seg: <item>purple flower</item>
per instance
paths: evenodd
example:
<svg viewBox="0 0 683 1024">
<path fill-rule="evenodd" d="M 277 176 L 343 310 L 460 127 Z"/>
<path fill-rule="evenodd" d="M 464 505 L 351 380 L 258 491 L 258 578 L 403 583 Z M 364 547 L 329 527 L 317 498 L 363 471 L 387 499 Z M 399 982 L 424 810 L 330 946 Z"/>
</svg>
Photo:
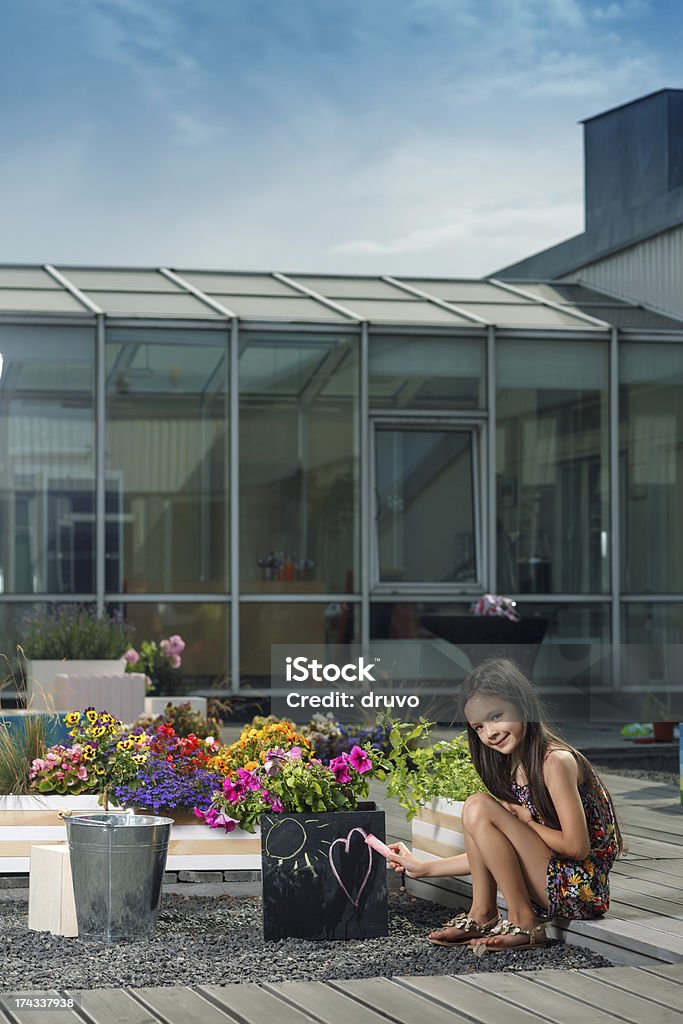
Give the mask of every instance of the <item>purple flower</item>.
<svg viewBox="0 0 683 1024">
<path fill-rule="evenodd" d="M 124 654 L 123 656 L 127 663 L 131 665 L 135 665 L 140 659 L 139 653 L 133 648 L 129 648 Z"/>
<path fill-rule="evenodd" d="M 286 755 L 289 760 L 300 760 L 302 756 L 302 752 L 300 746 L 292 746 Z"/>
<path fill-rule="evenodd" d="M 370 771 L 373 767 L 371 759 L 363 748 L 357 745 L 353 747 L 348 756 L 348 760 L 352 767 L 360 774 Z"/>
</svg>

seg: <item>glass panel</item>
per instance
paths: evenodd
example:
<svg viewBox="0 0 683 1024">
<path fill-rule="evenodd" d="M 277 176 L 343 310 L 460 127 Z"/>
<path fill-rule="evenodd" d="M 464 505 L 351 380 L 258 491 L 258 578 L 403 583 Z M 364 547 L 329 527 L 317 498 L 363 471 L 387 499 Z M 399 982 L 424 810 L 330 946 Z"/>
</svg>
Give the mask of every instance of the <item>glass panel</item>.
<svg viewBox="0 0 683 1024">
<path fill-rule="evenodd" d="M 337 277 L 298 275 L 293 280 L 331 299 L 342 299 L 347 298 L 351 303 L 354 298 L 384 299 L 393 299 L 410 298 L 409 294 L 389 283 L 377 278 Z"/>
<path fill-rule="evenodd" d="M 624 688 L 638 694 L 633 712 L 633 719 L 646 722 L 659 721 L 681 721 L 683 714 L 683 602 L 667 603 L 629 603 L 622 606 L 623 635 L 626 646 L 622 648 L 622 680 Z"/>
<path fill-rule="evenodd" d="M 122 557 L 116 562 L 108 557 L 106 585 L 109 592 L 224 592 L 227 580 L 228 492 L 228 345 L 226 332 L 110 329 L 107 333 L 107 475 L 116 501 L 111 516 L 111 530 L 118 532 Z"/>
<path fill-rule="evenodd" d="M 380 582 L 403 582 L 464 583 L 477 581 L 473 468 L 474 431 L 434 426 L 377 424 L 375 434 L 375 459 L 376 531 Z"/>
<path fill-rule="evenodd" d="M 288 320 L 308 320 L 319 321 L 334 320 L 338 321 L 348 319 L 342 314 L 313 299 L 302 296 L 290 298 L 285 296 L 280 297 L 262 296 L 239 296 L 231 295 L 225 297 L 225 305 L 238 316 L 256 319 L 273 318 Z M 216 300 L 220 301 L 221 295 L 215 295 Z"/>
<path fill-rule="evenodd" d="M 428 323 L 466 324 L 471 326 L 471 322 L 460 316 L 456 312 L 452 313 L 444 308 L 428 302 L 409 298 L 406 292 L 406 299 L 394 302 L 390 301 L 378 301 L 367 299 L 348 301 L 344 304 L 357 315 L 371 321 L 421 322 Z"/>
<path fill-rule="evenodd" d="M 150 270 L 134 270 L 57 268 L 66 279 L 80 289 L 87 291 L 91 289 L 109 289 L 123 291 L 162 292 L 178 293 L 180 287 L 158 271 Z"/>
<path fill-rule="evenodd" d="M 529 301 L 491 283 L 468 280 L 455 280 L 402 278 L 406 283 L 423 291 L 434 297 L 457 304 L 470 302 L 486 302 L 523 303 Z"/>
<path fill-rule="evenodd" d="M 315 644 L 335 648 L 340 644 L 346 644 L 358 641 L 360 626 L 360 605 L 353 602 L 331 603 L 293 602 L 243 602 L 240 607 L 240 685 L 256 684 L 267 685 L 271 679 L 271 644 Z"/>
<path fill-rule="evenodd" d="M 0 377 L 0 581 L 0 593 L 93 593 L 95 588 L 94 569 L 94 379 L 95 337 L 92 328 L 21 326 L 0 326 L 0 351 L 3 361 Z"/>
<path fill-rule="evenodd" d="M 0 288 L 17 288 L 62 289 L 61 285 L 42 268 L 5 267 L 0 267 Z"/>
<path fill-rule="evenodd" d="M 135 629 L 132 640 L 133 646 L 139 649 L 139 645 L 146 640 L 159 641 L 177 633 L 185 640 L 186 647 L 182 655 L 181 680 L 176 693 L 191 693 L 196 690 L 210 688 L 229 689 L 229 630 L 230 612 L 229 605 L 222 603 L 169 602 L 149 603 L 128 602 L 122 603 L 115 602 L 109 607 L 113 611 L 118 611 Z"/>
<path fill-rule="evenodd" d="M 559 327 L 578 328 L 585 331 L 590 325 L 567 314 L 546 306 L 518 303 L 482 304 L 468 302 L 461 304 L 467 311 L 485 319 L 491 323 L 503 327 Z"/>
<path fill-rule="evenodd" d="M 623 589 L 628 593 L 674 593 L 683 591 L 683 534 L 678 526 L 683 499 L 683 344 L 629 343 L 620 345 L 620 380 L 621 524 Z"/>
<path fill-rule="evenodd" d="M 276 296 L 280 295 L 293 296 L 299 294 L 289 286 L 268 274 L 226 274 L 177 270 L 177 274 L 185 281 L 207 294 L 211 294 L 217 297 L 221 295 L 249 295 Z"/>
<path fill-rule="evenodd" d="M 115 292 L 87 290 L 86 295 L 106 313 L 148 316 L 178 317 L 193 316 L 206 319 L 212 319 L 221 316 L 208 305 L 191 295 L 178 292 L 174 294 L 169 293 Z"/>
<path fill-rule="evenodd" d="M 369 389 L 371 405 L 378 408 L 459 409 L 484 408 L 485 402 L 484 341 L 479 339 L 419 336 L 418 337 L 371 335 L 369 346 Z"/>
<path fill-rule="evenodd" d="M 90 314 L 85 306 L 65 290 L 45 289 L 46 290 L 30 289 L 20 290 L 0 289 L 0 310 L 26 312 L 69 312 Z"/>
<path fill-rule="evenodd" d="M 608 344 L 600 342 L 551 342 L 541 339 L 499 342 L 497 350 L 497 465 L 498 589 L 500 593 L 605 593 L 609 588 L 608 392 Z"/>
<path fill-rule="evenodd" d="M 279 577 L 286 590 L 296 591 L 297 574 L 312 592 L 350 592 L 357 584 L 358 400 L 358 339 L 354 337 L 242 334 L 245 348 L 240 359 L 241 418 L 240 444 L 241 575 L 244 582 L 264 589 L 265 593 Z"/>
</svg>

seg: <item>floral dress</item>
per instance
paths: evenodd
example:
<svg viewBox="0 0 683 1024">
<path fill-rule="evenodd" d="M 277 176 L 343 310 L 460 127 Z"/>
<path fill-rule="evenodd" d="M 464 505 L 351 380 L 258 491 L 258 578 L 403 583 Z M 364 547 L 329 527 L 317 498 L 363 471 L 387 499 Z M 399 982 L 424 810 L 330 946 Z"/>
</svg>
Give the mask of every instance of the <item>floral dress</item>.
<svg viewBox="0 0 683 1024">
<path fill-rule="evenodd" d="M 584 783 L 578 787 L 586 817 L 591 847 L 588 857 L 582 861 L 565 858 L 553 853 L 548 864 L 546 886 L 548 909 L 534 904 L 534 909 L 539 917 L 549 920 L 556 918 L 579 919 L 596 918 L 606 913 L 609 907 L 609 872 L 618 852 L 614 815 L 603 787 L 598 784 L 598 795 L 591 793 Z M 528 785 L 518 785 L 513 782 L 512 787 L 518 802 L 529 810 L 534 821 L 545 824 L 531 802 Z"/>
</svg>

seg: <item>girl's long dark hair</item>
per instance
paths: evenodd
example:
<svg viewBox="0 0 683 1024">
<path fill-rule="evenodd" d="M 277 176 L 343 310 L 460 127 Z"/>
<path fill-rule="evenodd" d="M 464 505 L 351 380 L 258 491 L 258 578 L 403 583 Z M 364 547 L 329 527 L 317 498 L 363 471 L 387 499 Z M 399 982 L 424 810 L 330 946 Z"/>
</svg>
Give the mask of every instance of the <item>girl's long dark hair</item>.
<svg viewBox="0 0 683 1024">
<path fill-rule="evenodd" d="M 542 705 L 533 686 L 513 661 L 504 658 L 488 659 L 475 668 L 465 680 L 460 691 L 460 718 L 466 722 L 469 748 L 474 765 L 484 784 L 491 794 L 499 799 L 515 803 L 517 798 L 513 790 L 512 758 L 486 746 L 466 719 L 464 706 L 476 695 L 496 696 L 515 705 L 524 728 L 522 740 L 514 754 L 528 781 L 530 800 L 545 824 L 552 828 L 560 829 L 558 816 L 544 779 L 544 760 L 550 749 L 558 748 L 570 751 L 576 761 L 587 789 L 594 797 L 598 806 L 604 806 L 605 796 L 611 813 L 611 821 L 606 821 L 604 825 L 614 824 L 616 841 L 619 852 L 623 851 L 623 841 L 612 799 L 590 763 L 582 754 L 549 728 L 546 723 Z"/>
</svg>

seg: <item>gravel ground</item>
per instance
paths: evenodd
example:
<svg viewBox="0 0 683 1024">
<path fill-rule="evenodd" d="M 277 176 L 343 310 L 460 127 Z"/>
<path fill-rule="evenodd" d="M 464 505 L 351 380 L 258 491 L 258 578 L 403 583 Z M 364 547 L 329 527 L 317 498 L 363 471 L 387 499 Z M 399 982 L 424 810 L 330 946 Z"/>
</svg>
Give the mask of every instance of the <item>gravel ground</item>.
<svg viewBox="0 0 683 1024">
<path fill-rule="evenodd" d="M 597 763 L 593 766 L 600 775 L 609 774 L 617 775 L 675 786 L 677 789 L 680 784 L 680 778 L 678 772 L 671 770 L 656 770 L 633 767 L 631 763 L 623 766 L 605 765 L 601 765 Z"/>
<path fill-rule="evenodd" d="M 155 938 L 148 942 L 112 946 L 28 931 L 26 898 L 10 898 L 9 891 L 0 902 L 0 961 L 3 965 L 0 990 L 90 989 L 112 987 L 178 986 L 189 985 L 346 979 L 408 975 L 430 975 L 612 966 L 604 957 L 580 947 L 552 942 L 544 950 L 501 953 L 476 958 L 469 950 L 434 946 L 426 941 L 424 935 L 450 915 L 446 908 L 399 892 L 389 895 L 390 937 L 341 943 L 292 940 L 264 943 L 262 936 L 260 899 L 252 897 L 214 897 L 164 895 Z"/>
</svg>

